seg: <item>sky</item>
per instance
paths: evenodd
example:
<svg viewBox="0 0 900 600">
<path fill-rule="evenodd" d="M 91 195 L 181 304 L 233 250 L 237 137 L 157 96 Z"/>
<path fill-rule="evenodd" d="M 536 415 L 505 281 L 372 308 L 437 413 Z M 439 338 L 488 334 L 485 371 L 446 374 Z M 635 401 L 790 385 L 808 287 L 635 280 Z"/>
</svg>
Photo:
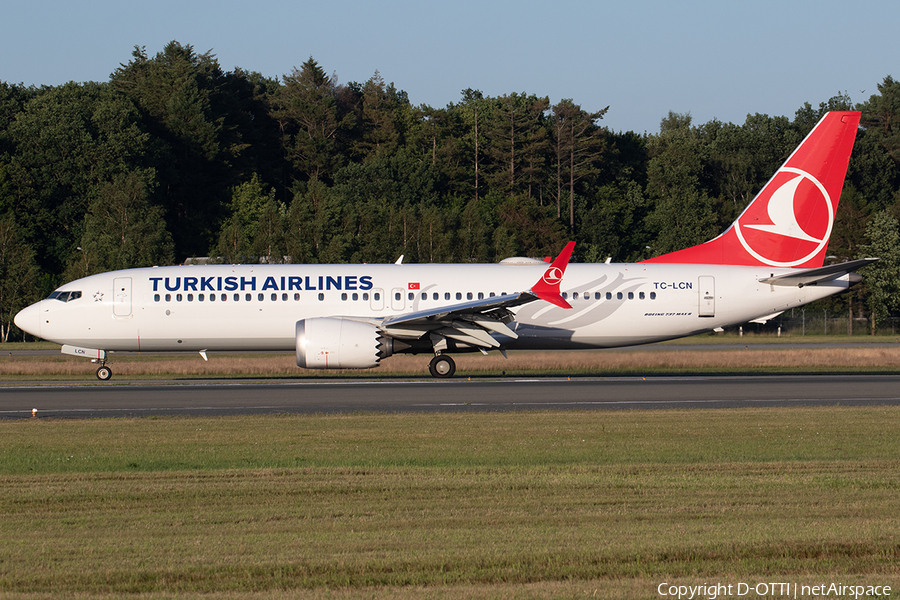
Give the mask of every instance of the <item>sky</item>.
<svg viewBox="0 0 900 600">
<path fill-rule="evenodd" d="M 655 133 L 669 112 L 690 113 L 696 125 L 715 119 L 742 124 L 750 113 L 792 117 L 807 101 L 815 107 L 842 92 L 854 102 L 867 101 L 887 75 L 900 79 L 900 49 L 896 34 L 900 8 L 898 0 L 819 1 L 593 0 L 459 0 L 436 2 L 429 0 L 337 0 L 173 1 L 93 0 L 89 4 L 63 0 L 0 1 L 0 80 L 15 84 L 56 86 L 70 81 L 105 81 L 141 45 L 151 57 L 174 39 L 200 53 L 212 51 L 225 71 L 239 68 L 277 79 L 312 57 L 341 83 L 366 82 L 377 70 L 384 80 L 407 92 L 412 104 L 439 107 L 460 101 L 462 89 L 472 88 L 494 97 L 515 92 L 549 97 L 552 104 L 568 97 L 589 112 L 610 108 L 601 123 L 613 130 Z"/>
</svg>

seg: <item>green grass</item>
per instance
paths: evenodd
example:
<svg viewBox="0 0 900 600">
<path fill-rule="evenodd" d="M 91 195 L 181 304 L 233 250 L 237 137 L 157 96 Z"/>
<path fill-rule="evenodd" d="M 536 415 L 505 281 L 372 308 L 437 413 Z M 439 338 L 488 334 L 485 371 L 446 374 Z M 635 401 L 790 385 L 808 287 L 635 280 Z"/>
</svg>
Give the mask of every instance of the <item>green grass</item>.
<svg viewBox="0 0 900 600">
<path fill-rule="evenodd" d="M 439 598 L 558 597 L 651 598 L 660 582 L 772 581 L 900 584 L 900 516 L 896 510 L 900 481 L 900 408 L 762 408 L 721 411 L 655 411 L 180 418 L 71 421 L 32 419 L 0 423 L 0 597 L 182 597 L 187 596 Z"/>
</svg>

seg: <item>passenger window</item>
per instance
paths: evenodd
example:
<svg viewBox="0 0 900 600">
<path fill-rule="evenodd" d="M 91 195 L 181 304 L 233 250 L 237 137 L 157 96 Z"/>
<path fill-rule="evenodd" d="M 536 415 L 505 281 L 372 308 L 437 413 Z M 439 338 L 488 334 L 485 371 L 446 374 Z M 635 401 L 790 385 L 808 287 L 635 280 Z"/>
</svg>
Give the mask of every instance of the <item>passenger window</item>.
<svg viewBox="0 0 900 600">
<path fill-rule="evenodd" d="M 606 292 L 606 298 L 607 300 L 611 300 L 612 298 L 612 293 L 610 292 Z"/>
<path fill-rule="evenodd" d="M 271 293 L 270 297 L 271 301 L 277 301 L 277 293 Z"/>
<path fill-rule="evenodd" d="M 623 294 L 622 292 L 618 292 L 616 295 L 616 297 L 618 300 L 622 300 L 623 298 Z"/>
<path fill-rule="evenodd" d="M 461 300 L 462 298 L 462 294 L 461 292 L 457 292 L 456 295 L 456 300 Z"/>
<path fill-rule="evenodd" d="M 439 294 L 436 292 L 434 292 L 433 295 L 433 300 L 437 301 L 438 299 L 439 301 Z"/>
<path fill-rule="evenodd" d="M 428 296 L 426 292 L 422 292 L 421 295 L 421 299 L 423 300 L 427 300 L 427 296 Z"/>
<path fill-rule="evenodd" d="M 629 300 L 634 299 L 634 293 L 632 292 L 628 292 L 628 298 Z"/>
<path fill-rule="evenodd" d="M 473 298 L 473 294 L 472 292 L 468 292 L 467 294 L 467 298 L 468 300 L 472 300 Z"/>
<path fill-rule="evenodd" d="M 318 295 L 318 299 L 319 301 L 323 301 L 325 300 L 325 296 L 323 292 L 322 294 L 321 291 Z"/>
<path fill-rule="evenodd" d="M 656 298 L 656 292 L 651 292 L 650 294 L 650 298 L 651 300 L 655 300 Z"/>
<path fill-rule="evenodd" d="M 367 293 L 363 293 L 362 298 L 362 300 L 367 301 L 369 300 L 369 294 Z"/>
<path fill-rule="evenodd" d="M 395 295 L 395 299 L 396 301 L 400 301 L 402 299 L 402 295 L 400 292 L 396 292 Z"/>
<path fill-rule="evenodd" d="M 445 292 L 444 297 L 444 299 L 449 301 L 451 299 L 451 295 L 449 292 Z"/>
<path fill-rule="evenodd" d="M 263 293 L 259 293 L 257 299 L 258 297 L 258 301 L 263 301 L 264 299 L 264 295 Z"/>
<path fill-rule="evenodd" d="M 294 299 L 295 301 L 299 301 L 300 299 L 300 294 L 297 292 L 295 292 L 294 295 Z"/>
<path fill-rule="evenodd" d="M 288 294 L 286 293 L 282 293 L 282 301 L 287 301 L 288 299 Z"/>
<path fill-rule="evenodd" d="M 414 301 L 415 295 L 413 292 L 409 292 L 408 295 L 408 300 L 410 301 Z"/>
<path fill-rule="evenodd" d="M 594 298 L 596 299 L 594 300 L 600 300 L 602 296 L 600 292 L 595 292 Z"/>
<path fill-rule="evenodd" d="M 155 302 L 159 302 L 161 297 L 160 298 L 160 294 L 155 294 L 154 296 L 154 300 Z"/>
<path fill-rule="evenodd" d="M 214 294 L 210 294 L 209 299 L 212 303 L 213 302 L 216 300 L 216 295 Z"/>
<path fill-rule="evenodd" d="M 381 300 L 379 292 L 375 292 L 373 295 L 373 300 L 376 301 L 376 302 Z"/>
<path fill-rule="evenodd" d="M 171 294 L 166 294 L 165 296 L 165 300 L 166 302 L 170 302 L 171 300 Z"/>
<path fill-rule="evenodd" d="M 348 300 L 348 296 L 346 292 L 342 292 L 341 296 L 341 300 L 343 301 L 347 301 Z"/>
<path fill-rule="evenodd" d="M 478 299 L 480 300 L 484 299 L 484 294 L 483 292 L 479 292 L 478 295 Z"/>
<path fill-rule="evenodd" d="M 227 301 L 227 294 L 223 293 L 222 293 L 220 297 L 221 301 Z"/>
<path fill-rule="evenodd" d="M 238 293 L 234 293 L 233 298 L 236 302 L 240 300 L 240 294 Z"/>
<path fill-rule="evenodd" d="M 245 296 L 245 300 L 249 302 L 250 301 L 252 300 L 252 296 L 250 293 L 246 293 Z"/>
<path fill-rule="evenodd" d="M 568 298 L 568 294 L 567 292 L 563 292 L 562 291 L 561 296 L 563 299 L 567 299 Z"/>
<path fill-rule="evenodd" d="M 495 293 L 494 292 L 490 292 L 489 297 L 495 297 Z"/>
<path fill-rule="evenodd" d="M 187 300 L 188 302 L 192 302 L 194 298 L 193 295 L 194 294 L 187 294 Z"/>
<path fill-rule="evenodd" d="M 201 293 L 202 294 L 198 294 L 198 301 L 203 302 L 205 298 L 205 295 Z"/>
<path fill-rule="evenodd" d="M 180 293 L 176 295 L 176 300 L 177 302 L 181 302 L 183 298 L 181 293 L 180 295 Z"/>
<path fill-rule="evenodd" d="M 352 299 L 353 301 L 357 301 L 359 297 L 358 295 L 359 294 L 354 292 L 352 295 Z"/>
<path fill-rule="evenodd" d="M 579 293 L 577 292 L 573 292 L 573 299 L 577 300 L 578 298 L 579 300 Z"/>
<path fill-rule="evenodd" d="M 645 294 L 644 292 L 640 292 L 639 295 L 639 299 L 641 299 L 641 300 L 645 299 Z"/>
</svg>

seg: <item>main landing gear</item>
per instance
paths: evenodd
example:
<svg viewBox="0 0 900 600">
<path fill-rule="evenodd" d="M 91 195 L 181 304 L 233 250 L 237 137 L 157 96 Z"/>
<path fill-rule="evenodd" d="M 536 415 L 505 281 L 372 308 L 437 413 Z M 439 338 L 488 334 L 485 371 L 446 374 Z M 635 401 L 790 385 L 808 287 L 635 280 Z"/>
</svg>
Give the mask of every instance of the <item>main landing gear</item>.
<svg viewBox="0 0 900 600">
<path fill-rule="evenodd" d="M 456 368 L 454 360 L 449 356 L 439 354 L 432 359 L 429 365 L 429 370 L 432 376 L 436 378 L 448 378 L 454 375 Z"/>
</svg>

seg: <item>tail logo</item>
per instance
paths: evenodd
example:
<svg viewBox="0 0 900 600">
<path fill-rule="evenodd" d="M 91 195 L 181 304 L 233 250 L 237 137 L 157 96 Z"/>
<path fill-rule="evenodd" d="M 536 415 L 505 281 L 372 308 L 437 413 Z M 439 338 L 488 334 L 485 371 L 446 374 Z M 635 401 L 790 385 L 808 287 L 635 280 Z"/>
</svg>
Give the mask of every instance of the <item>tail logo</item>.
<svg viewBox="0 0 900 600">
<path fill-rule="evenodd" d="M 542 278 L 545 283 L 551 286 L 555 286 L 559 284 L 563 277 L 563 272 L 561 268 L 555 267 L 549 267 L 546 271 Z"/>
<path fill-rule="evenodd" d="M 757 198 L 738 219 L 735 229 L 738 239 L 747 252 L 763 263 L 775 267 L 793 267 L 804 263 L 814 257 L 827 245 L 834 223 L 834 206 L 826 189 L 815 177 L 804 171 L 791 167 L 782 167 Z"/>
</svg>

